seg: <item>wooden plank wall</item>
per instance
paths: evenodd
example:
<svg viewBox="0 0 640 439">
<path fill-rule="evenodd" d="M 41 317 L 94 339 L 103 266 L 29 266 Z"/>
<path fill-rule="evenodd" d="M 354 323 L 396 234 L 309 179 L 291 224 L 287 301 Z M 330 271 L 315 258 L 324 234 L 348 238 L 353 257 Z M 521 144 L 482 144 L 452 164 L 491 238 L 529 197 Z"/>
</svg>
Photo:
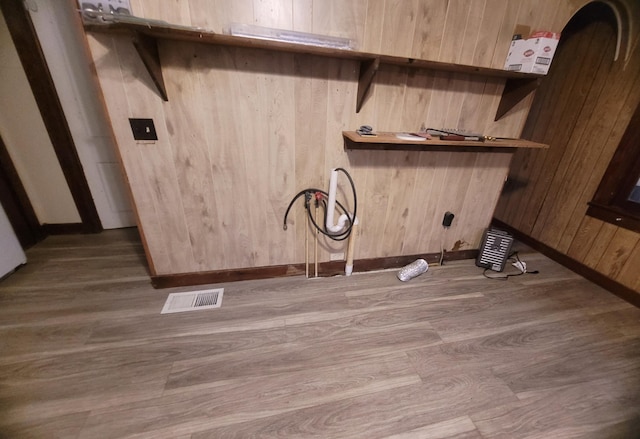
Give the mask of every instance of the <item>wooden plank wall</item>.
<svg viewBox="0 0 640 439">
<path fill-rule="evenodd" d="M 391 67 L 381 67 L 372 94 L 359 114 L 354 113 L 359 65 L 353 61 L 174 42 L 160 42 L 160 53 L 170 101 L 162 102 L 127 38 L 93 33 L 88 39 L 124 167 L 131 189 L 153 274 L 170 274 L 304 262 L 304 222 L 301 205 L 297 205 L 288 231 L 282 231 L 282 217 L 290 198 L 304 187 L 327 188 L 329 168 L 343 166 L 352 174 L 358 189 L 361 225 L 355 259 L 441 251 L 441 244 L 448 250 L 478 248 L 482 231 L 489 223 L 511 159 L 510 154 L 488 153 L 394 152 L 343 151 L 341 132 L 369 123 L 379 130 L 417 130 L 420 125 L 463 128 L 509 137 L 520 135 L 531 101 L 527 99 L 498 122 L 492 122 L 504 83 L 500 80 Z M 502 68 L 515 24 L 559 31 L 574 11 L 576 1 L 504 0 L 351 0 L 195 0 L 183 1 L 131 0 L 133 14 L 223 32 L 233 23 L 246 23 L 351 38 L 360 50 Z M 128 117 L 154 118 L 160 140 L 155 144 L 134 143 L 128 123 Z M 321 261 L 329 260 L 331 253 L 345 251 L 345 245 L 322 242 Z M 453 225 L 445 234 L 440 222 L 447 209 L 457 214 Z M 341 183 L 342 199 L 350 199 L 349 187 Z"/>
<path fill-rule="evenodd" d="M 602 23 L 595 23 L 581 30 L 580 38 L 567 38 L 558 52 L 550 75 L 539 90 L 523 133 L 524 137 L 551 144 L 547 151 L 520 151 L 515 154 L 509 179 L 496 210 L 497 218 L 539 241 L 618 282 L 640 293 L 640 234 L 601 221 L 585 215 L 587 208 L 618 145 L 634 110 L 640 103 L 640 47 L 636 40 L 630 57 L 613 62 L 616 39 L 615 29 Z"/>
</svg>

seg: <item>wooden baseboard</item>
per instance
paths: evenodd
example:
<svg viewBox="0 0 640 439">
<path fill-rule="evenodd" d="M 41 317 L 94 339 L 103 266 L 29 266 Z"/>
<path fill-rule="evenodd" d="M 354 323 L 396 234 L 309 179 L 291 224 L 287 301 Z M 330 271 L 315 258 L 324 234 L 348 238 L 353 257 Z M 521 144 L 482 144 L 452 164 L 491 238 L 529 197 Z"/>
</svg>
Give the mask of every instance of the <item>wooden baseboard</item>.
<svg viewBox="0 0 640 439">
<path fill-rule="evenodd" d="M 518 240 L 580 275 L 609 291 L 624 300 L 640 308 L 640 293 L 614 280 L 586 265 L 531 237 L 509 225 L 495 218 L 491 221 L 493 226 L 511 233 Z"/>
<path fill-rule="evenodd" d="M 46 235 L 55 235 L 78 234 L 82 234 L 87 233 L 85 226 L 81 223 L 61 223 L 57 224 L 42 224 L 42 229 Z"/>
<path fill-rule="evenodd" d="M 163 288 L 198 285 L 280 277 L 305 275 L 305 264 L 295 264 L 211 271 L 151 276 L 152 284 L 155 288 Z M 354 261 L 354 272 L 363 272 L 395 268 L 399 268 L 412 262 L 419 258 L 423 258 L 430 264 L 439 263 L 440 253 L 416 254 L 414 255 L 364 259 Z M 344 260 L 319 263 L 319 276 L 326 277 L 344 274 Z M 468 259 L 475 259 L 478 253 L 478 249 L 447 252 L 444 255 L 444 261 Z M 312 273 L 314 268 L 312 263 L 309 269 Z"/>
</svg>

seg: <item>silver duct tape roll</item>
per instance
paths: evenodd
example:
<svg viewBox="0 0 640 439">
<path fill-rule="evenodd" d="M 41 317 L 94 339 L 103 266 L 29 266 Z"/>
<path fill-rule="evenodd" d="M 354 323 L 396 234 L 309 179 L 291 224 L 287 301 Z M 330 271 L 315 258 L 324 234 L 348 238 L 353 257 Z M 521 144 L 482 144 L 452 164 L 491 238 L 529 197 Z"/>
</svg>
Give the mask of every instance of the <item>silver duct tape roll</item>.
<svg viewBox="0 0 640 439">
<path fill-rule="evenodd" d="M 417 260 L 407 265 L 401 269 L 397 274 L 398 279 L 404 282 L 409 280 L 420 275 L 428 270 L 428 263 L 423 259 L 417 259 Z"/>
</svg>

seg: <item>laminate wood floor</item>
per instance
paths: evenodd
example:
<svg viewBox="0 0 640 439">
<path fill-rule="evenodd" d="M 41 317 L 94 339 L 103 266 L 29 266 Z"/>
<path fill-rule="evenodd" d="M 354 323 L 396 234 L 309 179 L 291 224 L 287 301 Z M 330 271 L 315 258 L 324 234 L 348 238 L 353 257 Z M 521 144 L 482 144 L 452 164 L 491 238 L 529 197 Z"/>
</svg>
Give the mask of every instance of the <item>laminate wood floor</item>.
<svg viewBox="0 0 640 439">
<path fill-rule="evenodd" d="M 297 277 L 224 284 L 224 299 L 221 309 L 163 315 L 159 313 L 169 293 L 203 287 L 157 290 L 151 288 L 141 245 L 134 229 L 108 231 L 98 235 L 50 237 L 27 252 L 29 263 L 0 283 L 0 438 L 8 438 L 374 438 L 640 438 L 640 310 L 537 253 L 523 247 L 519 256 L 540 273 L 513 277 L 505 281 L 486 279 L 470 259 L 431 267 L 426 274 L 402 284 L 391 271 L 309 280 Z"/>
</svg>

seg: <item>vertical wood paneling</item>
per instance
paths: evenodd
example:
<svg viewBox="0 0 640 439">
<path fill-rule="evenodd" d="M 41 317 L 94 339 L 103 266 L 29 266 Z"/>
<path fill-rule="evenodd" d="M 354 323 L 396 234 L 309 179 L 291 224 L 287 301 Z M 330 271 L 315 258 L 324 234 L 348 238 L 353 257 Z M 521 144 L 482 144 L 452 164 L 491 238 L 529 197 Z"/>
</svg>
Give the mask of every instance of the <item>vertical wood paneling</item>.
<svg viewBox="0 0 640 439">
<path fill-rule="evenodd" d="M 603 254 L 607 256 L 601 258 L 598 264 L 595 268 L 600 272 L 611 278 L 616 279 L 629 257 L 640 240 L 640 234 L 618 227 Z"/>
<path fill-rule="evenodd" d="M 332 61 L 329 65 L 329 72 L 326 92 L 327 96 L 327 109 L 325 121 L 326 141 L 324 147 L 324 164 L 319 171 L 323 176 L 324 180 L 323 188 L 328 189 L 329 177 L 329 171 L 334 168 L 342 167 L 357 172 L 351 172 L 359 191 L 361 188 L 362 174 L 353 169 L 350 165 L 347 157 L 343 150 L 341 132 L 349 127 L 354 127 L 355 114 L 353 110 L 353 103 L 355 99 L 357 85 L 355 79 L 358 74 L 358 65 L 354 62 L 346 62 Z M 339 175 L 338 195 L 347 209 L 353 211 L 353 205 L 351 197 L 351 189 L 343 175 Z M 330 252 L 346 252 L 346 241 L 336 242 L 324 238 L 324 247 L 331 248 Z M 328 260 L 326 253 L 322 260 Z"/>
<path fill-rule="evenodd" d="M 420 153 L 418 164 L 419 173 L 414 188 L 410 210 L 411 215 L 407 224 L 407 230 L 413 233 L 407 233 L 403 245 L 403 254 L 413 254 L 422 252 L 426 248 L 436 251 L 440 251 L 440 242 L 434 247 L 432 243 L 432 231 L 435 225 L 441 224 L 443 212 L 438 212 L 438 198 L 442 188 L 448 183 L 444 178 L 451 154 L 447 152 L 438 152 L 428 153 Z"/>
<path fill-rule="evenodd" d="M 522 230 L 531 233 L 546 195 L 550 191 L 555 172 L 561 161 L 566 145 L 576 123 L 580 110 L 584 108 L 585 92 L 580 88 L 592 82 L 594 77 L 589 68 L 583 68 L 585 61 L 584 57 L 574 61 L 572 54 L 588 52 L 593 39 L 592 35 L 586 38 L 578 39 L 574 38 L 564 41 L 557 53 L 559 61 L 552 66 L 553 79 L 543 83 L 537 93 L 540 96 L 533 107 L 523 134 L 527 138 L 548 143 L 553 145 L 550 149 L 539 154 L 528 151 L 517 153 L 514 159 L 512 179 L 515 184 L 523 186 L 519 194 L 514 191 L 512 200 L 507 200 L 506 212 L 510 221 Z M 572 80 L 565 81 L 565 77 Z"/>
<path fill-rule="evenodd" d="M 215 207 L 219 220 L 218 228 L 220 232 L 217 238 L 220 254 L 224 259 L 223 267 L 253 265 L 254 255 L 252 253 L 250 216 L 252 211 L 251 207 L 256 205 L 250 185 L 246 176 L 251 170 L 246 169 L 245 150 L 250 139 L 245 124 L 235 122 L 249 115 L 254 118 L 258 108 L 255 103 L 256 89 L 255 82 L 247 72 L 233 72 L 233 65 L 246 61 L 234 51 L 221 48 L 202 48 L 208 54 L 198 58 L 198 67 L 201 71 L 202 90 L 210 90 L 203 104 L 204 111 L 209 117 L 206 127 L 207 137 L 211 142 L 208 149 L 215 194 Z M 228 106 L 228 103 L 234 100 L 238 105 Z M 215 263 L 221 264 L 219 258 Z"/>
<path fill-rule="evenodd" d="M 159 122 L 156 126 L 159 141 L 152 145 L 140 144 L 138 151 L 141 157 L 123 157 L 124 160 L 142 160 L 141 171 L 146 185 L 150 185 L 155 214 L 163 220 L 158 221 L 159 229 L 146 234 L 148 241 L 158 236 L 172 236 L 171 240 L 166 240 L 166 248 L 171 267 L 176 272 L 188 272 L 195 264 L 192 247 L 184 244 L 191 242 L 185 218 L 183 201 L 179 189 L 178 177 L 173 162 L 174 158 L 167 128 L 164 123 L 165 115 L 161 102 L 155 93 L 151 80 L 144 76 L 146 71 L 133 47 L 126 40 L 118 39 L 116 43 L 116 49 L 129 110 L 128 117 L 139 118 L 151 118 Z M 129 143 L 133 140 L 130 132 L 118 133 L 127 137 Z M 124 117 L 122 113 L 117 117 Z"/>
<path fill-rule="evenodd" d="M 312 17 L 313 29 L 308 31 L 319 34 L 348 38 L 351 39 L 357 48 L 361 48 L 365 30 L 365 22 L 362 18 L 367 12 L 367 0 L 354 0 L 346 2 L 342 0 L 327 0 L 322 2 L 314 1 L 313 5 Z"/>
<path fill-rule="evenodd" d="M 291 121 L 295 120 L 294 83 L 291 79 L 294 71 L 293 55 L 283 55 L 276 60 L 278 68 L 272 72 L 261 74 L 258 93 L 261 98 L 258 105 L 263 109 L 268 109 L 263 120 L 263 126 L 254 127 L 253 149 L 254 153 L 257 145 L 260 151 L 259 155 L 249 153 L 246 157 L 252 157 L 252 163 L 246 167 L 252 171 L 249 177 L 255 190 L 258 204 L 262 204 L 262 216 L 254 225 L 254 232 L 260 241 L 254 243 L 254 251 L 263 253 L 265 257 L 257 261 L 257 265 L 275 265 L 285 254 L 287 259 L 292 258 L 293 241 L 288 234 L 286 239 L 272 240 L 263 230 L 279 230 L 281 210 L 286 204 L 291 196 L 292 183 L 295 179 L 294 171 L 295 155 L 295 132 L 289 128 Z M 263 62 L 271 66 L 270 54 L 264 54 Z"/>
<path fill-rule="evenodd" d="M 445 19 L 445 23 L 442 36 L 442 42 L 440 48 L 438 59 L 444 62 L 460 63 L 461 51 L 465 45 L 470 46 L 475 46 L 475 38 L 472 36 L 466 40 L 464 31 L 466 27 L 469 13 L 473 8 L 471 6 L 473 0 L 450 0 L 447 5 L 447 9 Z M 482 3 L 476 0 L 474 3 Z"/>
<path fill-rule="evenodd" d="M 306 32 L 313 32 L 313 8 L 314 4 L 313 0 L 295 0 L 292 5 L 293 27 L 293 31 Z"/>
<path fill-rule="evenodd" d="M 430 127 L 446 127 L 450 125 L 446 119 L 449 101 L 449 91 L 453 83 L 452 74 L 444 72 L 433 72 L 433 89 L 431 95 L 430 103 L 427 115 L 426 125 Z"/>
<path fill-rule="evenodd" d="M 368 0 L 365 19 L 364 34 L 364 40 L 361 44 L 362 50 L 374 53 L 380 53 L 382 41 L 384 14 L 386 0 Z"/>
<path fill-rule="evenodd" d="M 501 0 L 486 0 L 484 9 L 481 17 L 473 17 L 480 22 L 480 29 L 472 59 L 470 64 L 477 65 L 490 66 L 494 52 L 498 46 L 497 43 L 503 17 L 504 2 Z"/>
<path fill-rule="evenodd" d="M 185 75 L 193 66 L 194 59 L 204 54 L 196 52 L 199 46 L 184 44 L 178 46 L 176 50 L 166 50 L 167 65 L 164 70 L 165 83 L 168 91 L 174 98 L 171 106 L 165 107 L 165 122 L 173 152 L 173 164 L 175 168 L 180 196 L 183 202 L 186 225 L 189 232 L 189 239 L 196 265 L 201 270 L 206 269 L 210 260 L 215 260 L 220 251 L 216 244 L 220 238 L 218 212 L 212 205 L 215 196 L 214 191 L 215 186 L 210 170 L 210 164 L 206 131 L 206 114 L 202 105 L 203 93 L 198 75 Z M 202 236 L 209 236 L 209 239 L 201 239 Z"/>
<path fill-rule="evenodd" d="M 453 250 L 475 248 L 479 247 L 484 229 L 483 225 L 492 218 L 499 197 L 500 191 L 489 193 L 486 188 L 501 188 L 507 176 L 512 154 L 494 153 L 490 154 L 477 154 L 473 169 L 463 201 L 460 217 L 456 224 L 458 233 L 452 234 L 455 241 L 447 243 L 446 249 Z"/>
<path fill-rule="evenodd" d="M 581 223 L 572 240 L 571 245 L 567 253 L 569 256 L 579 261 L 584 261 L 590 250 L 603 225 L 602 221 L 601 221 L 589 216 L 583 216 Z"/>
<path fill-rule="evenodd" d="M 581 191 L 591 178 L 593 167 L 599 157 L 602 140 L 611 137 L 612 123 L 602 116 L 618 112 L 627 92 L 626 87 L 621 87 L 615 77 L 610 73 L 612 61 L 611 55 L 614 49 L 614 39 L 609 39 L 610 45 L 598 44 L 596 39 L 588 50 L 609 54 L 609 57 L 600 60 L 600 68 L 590 74 L 593 79 L 590 81 L 586 78 L 579 82 L 583 89 L 577 90 L 584 103 L 577 113 L 575 122 L 550 187 L 557 187 L 561 184 L 565 189 L 561 191 L 549 191 L 533 230 L 533 234 L 551 245 L 556 246 L 572 211 L 572 203 L 579 201 Z M 555 215 L 553 225 L 546 219 L 551 215 Z M 549 227 L 543 227 L 544 223 L 549 223 Z"/>
<path fill-rule="evenodd" d="M 95 40 L 91 47 L 126 170 L 131 183 L 143 233 L 149 242 L 148 250 L 157 274 L 263 266 L 303 262 L 306 222 L 301 204 L 294 206 L 286 233 L 282 228 L 282 218 L 288 202 L 301 188 L 314 187 L 327 188 L 330 168 L 343 166 L 353 175 L 358 190 L 361 225 L 355 259 L 439 251 L 442 239 L 447 250 L 477 247 L 483 228 L 488 225 L 509 164 L 510 154 L 427 152 L 344 151 L 341 133 L 366 123 L 378 130 L 415 131 L 423 124 L 433 127 L 457 127 L 510 137 L 518 136 L 528 111 L 529 101 L 524 101 L 499 122 L 492 121 L 505 81 L 457 74 L 383 67 L 378 74 L 371 94 L 359 115 L 354 112 L 359 68 L 357 62 L 253 50 L 161 42 L 161 58 L 170 96 L 166 104 L 160 101 L 127 39 L 113 36 L 115 50 Z M 361 50 L 502 68 L 515 23 L 544 26 L 553 19 L 548 2 L 536 9 L 535 2 L 498 1 L 438 0 L 360 0 L 351 2 L 310 0 L 168 1 L 136 0 L 133 7 L 143 16 L 199 26 L 218 32 L 226 31 L 231 23 L 256 24 L 352 38 Z M 125 116 L 154 117 L 161 138 L 156 144 L 139 146 L 132 140 Z M 346 251 L 346 245 L 321 239 L 321 260 L 328 260 L 331 253 Z M 453 226 L 444 234 L 441 222 L 446 209 L 457 214 Z M 341 177 L 339 196 L 351 207 L 350 188 Z"/>
<path fill-rule="evenodd" d="M 144 160 L 139 154 L 140 149 L 144 151 L 147 147 L 143 145 L 139 146 L 132 142 L 119 142 L 118 154 L 130 187 L 135 211 L 139 223 L 145 224 L 145 229 L 140 228 L 140 234 L 145 244 L 145 249 L 151 272 L 155 273 L 170 269 L 171 265 L 165 240 L 156 239 L 155 234 L 160 228 L 151 193 L 153 187 L 149 185 L 143 173 Z M 95 59 L 95 66 L 103 89 L 110 91 L 109 107 L 112 130 L 116 133 L 126 133 L 130 127 L 126 117 L 113 117 L 118 114 L 125 115 L 129 112 L 122 74 L 117 57 L 115 41 L 106 35 L 89 35 L 87 40 L 91 51 Z M 147 239 L 148 234 L 151 239 Z"/>
<path fill-rule="evenodd" d="M 260 26 L 270 27 L 284 29 L 293 29 L 293 6 L 291 1 L 271 0 L 254 0 L 253 3 L 254 18 L 253 23 Z"/>
<path fill-rule="evenodd" d="M 458 61 L 459 63 L 464 64 L 473 65 L 474 61 L 474 56 L 480 35 L 482 32 L 482 18 L 485 12 L 485 8 L 486 4 L 485 0 L 474 0 L 469 6 L 463 40 L 463 46 L 461 49 Z"/>
<path fill-rule="evenodd" d="M 390 191 L 389 200 L 385 216 L 384 229 L 381 240 L 379 240 L 380 245 L 377 250 L 381 254 L 385 256 L 391 256 L 401 254 L 405 236 L 410 236 L 414 234 L 416 230 L 406 230 L 407 218 L 412 210 L 413 212 L 416 206 L 411 206 L 410 203 L 414 187 L 417 182 L 417 169 L 414 164 L 418 155 L 414 152 L 395 152 L 391 163 L 393 167 L 393 173 L 389 181 L 389 186 L 396 190 Z"/>
<path fill-rule="evenodd" d="M 448 0 L 440 0 L 431 2 L 419 1 L 416 13 L 416 18 L 415 31 L 413 36 L 412 51 L 412 56 L 425 59 L 437 59 L 440 53 L 440 48 L 442 43 Z"/>
<path fill-rule="evenodd" d="M 513 34 L 514 28 L 516 24 L 527 24 L 525 23 L 519 23 L 516 21 L 521 2 L 510 0 L 502 3 L 501 8 L 491 11 L 486 11 L 490 13 L 495 13 L 502 16 L 502 20 L 499 27 L 496 42 L 503 42 L 506 40 L 511 41 Z M 500 68 L 504 68 L 504 62 L 508 53 L 509 47 L 497 43 L 492 53 L 492 58 L 489 63 L 489 67 Z"/>
<path fill-rule="evenodd" d="M 137 0 L 137 6 L 135 3 L 131 5 L 133 15 L 142 16 L 149 18 L 166 21 L 173 24 L 188 26 L 192 26 L 192 14 L 190 10 L 190 2 L 186 2 L 181 0 L 165 0 L 161 2 L 150 0 Z"/>
<path fill-rule="evenodd" d="M 478 128 L 484 124 L 481 116 L 484 112 L 484 108 L 480 107 L 486 84 L 486 80 L 482 78 L 467 77 L 462 84 L 464 88 L 460 98 L 461 103 L 455 123 L 456 127 L 476 132 L 483 131 Z"/>
<path fill-rule="evenodd" d="M 444 183 L 437 194 L 436 221 L 434 221 L 429 234 L 430 239 L 429 248 L 439 249 L 438 248 L 444 236 L 444 247 L 450 249 L 456 240 L 465 240 L 461 237 L 469 230 L 461 230 L 460 225 L 461 221 L 455 221 L 443 236 L 443 229 L 442 222 L 443 216 L 446 211 L 450 211 L 456 214 L 458 220 L 464 220 L 465 216 L 463 211 L 464 205 L 464 199 L 468 189 L 473 172 L 478 153 L 456 153 L 450 153 L 449 161 L 443 177 Z"/>
<path fill-rule="evenodd" d="M 326 143 L 326 130 L 324 122 L 327 114 L 328 64 L 322 59 L 305 56 L 296 56 L 294 61 L 296 73 L 294 98 L 295 104 L 295 184 L 289 196 L 291 199 L 298 191 L 308 188 L 325 189 L 324 173 L 326 170 L 324 164 L 324 151 Z M 293 234 L 294 246 L 296 250 L 295 260 L 301 261 L 305 259 L 303 239 L 307 222 L 304 212 L 299 203 L 291 212 L 289 223 L 293 223 L 296 227 L 289 227 L 287 233 Z M 281 207 L 283 216 L 286 204 Z"/>
<path fill-rule="evenodd" d="M 636 243 L 634 250 L 632 251 L 617 277 L 617 280 L 624 285 L 628 286 L 640 292 L 640 276 L 638 273 L 638 267 L 640 267 L 640 243 Z"/>
<path fill-rule="evenodd" d="M 578 35 L 565 34 L 562 47 L 558 50 L 550 76 L 539 89 L 524 132 L 526 138 L 552 144 L 548 151 L 519 151 L 514 157 L 509 185 L 501 197 L 495 216 L 527 234 L 610 278 L 631 288 L 638 289 L 638 244 L 640 234 L 585 216 L 587 204 L 591 199 L 640 99 L 640 89 L 636 86 L 640 80 L 640 52 L 638 46 L 628 62 L 613 62 L 616 34 L 607 23 L 595 23 L 580 28 Z M 556 14 L 566 17 L 576 5 L 562 4 Z M 544 15 L 546 21 L 553 16 L 546 5 Z"/>
<path fill-rule="evenodd" d="M 593 243 L 589 252 L 581 262 L 582 262 L 588 266 L 595 269 L 603 257 L 609 257 L 605 253 L 606 249 L 616 233 L 617 227 L 608 223 L 603 223 L 602 227 Z"/>
<path fill-rule="evenodd" d="M 189 0 L 191 16 L 191 25 L 201 27 L 216 32 L 223 32 L 228 29 L 230 25 L 234 23 L 245 24 L 253 24 L 254 17 L 253 4 L 253 0 L 235 0 L 231 1 L 225 0 Z"/>
<path fill-rule="evenodd" d="M 588 165 L 593 167 L 588 172 L 584 172 L 584 180 L 579 188 L 579 195 L 576 199 L 575 207 L 572 214 L 568 215 L 569 219 L 558 244 L 558 249 L 565 253 L 573 240 L 569 238 L 574 236 L 579 224 L 581 218 L 585 213 L 587 204 L 592 198 L 597 189 L 600 181 L 594 177 L 586 178 L 588 176 L 602 176 L 604 173 L 618 145 L 618 141 L 626 129 L 637 102 L 640 102 L 640 90 L 637 86 L 631 85 L 624 97 L 620 95 L 620 101 L 625 103 L 619 111 L 619 116 L 611 125 L 611 129 L 610 134 L 604 143 L 591 145 L 597 139 L 589 139 L 588 146 L 593 152 L 594 159 Z M 633 84 L 640 84 L 640 76 L 636 76 Z M 589 169 L 588 166 L 584 169 Z"/>
<path fill-rule="evenodd" d="M 380 53 L 387 54 L 394 53 L 398 55 L 402 55 L 411 56 L 411 51 L 416 23 L 416 18 L 417 0 L 385 0 L 385 6 L 383 14 L 384 19 L 382 23 L 382 39 L 380 49 Z"/>
</svg>

